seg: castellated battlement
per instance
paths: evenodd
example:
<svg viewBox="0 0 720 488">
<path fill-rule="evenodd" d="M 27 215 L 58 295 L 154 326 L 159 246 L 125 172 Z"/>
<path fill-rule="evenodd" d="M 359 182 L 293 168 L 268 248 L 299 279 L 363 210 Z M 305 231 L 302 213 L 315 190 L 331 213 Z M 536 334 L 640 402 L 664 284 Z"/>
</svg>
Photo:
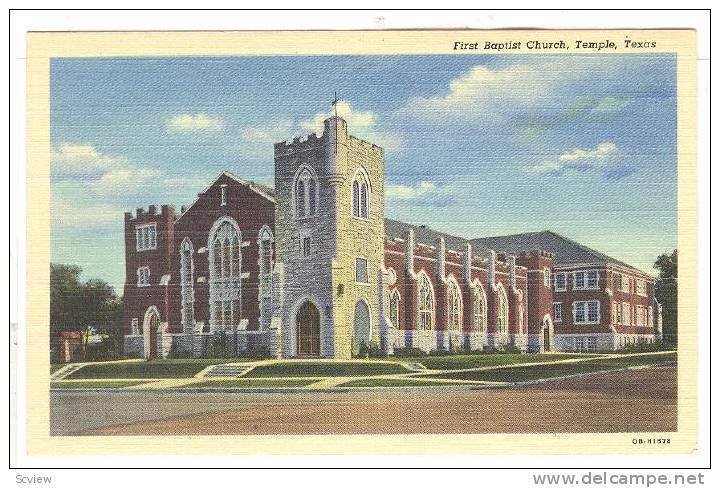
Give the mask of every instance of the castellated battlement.
<svg viewBox="0 0 720 488">
<path fill-rule="evenodd" d="M 382 147 L 353 135 L 348 135 L 348 139 L 351 145 L 360 147 L 365 148 L 369 150 L 377 151 L 382 153 L 384 151 Z"/>
<path fill-rule="evenodd" d="M 296 152 L 315 148 L 323 138 L 318 136 L 314 133 L 310 134 L 306 136 L 293 137 L 293 139 L 275 143 L 274 146 L 274 153 L 276 157 L 294 153 Z"/>
<path fill-rule="evenodd" d="M 125 212 L 124 216 L 126 221 L 139 220 L 148 221 L 152 221 L 154 217 L 161 217 L 169 213 L 173 215 L 175 214 L 175 207 L 167 204 L 159 206 L 159 209 L 157 205 L 149 205 L 147 209 L 143 208 L 137 208 L 135 212 Z"/>
<path fill-rule="evenodd" d="M 323 142 L 328 139 L 328 136 L 332 129 L 335 117 L 330 117 L 324 121 L 325 127 L 322 136 L 318 137 L 315 132 L 305 136 L 300 136 L 280 142 L 274 143 L 274 153 L 275 157 L 280 157 L 290 155 L 296 153 L 316 149 Z M 340 117 L 337 117 L 338 125 L 338 141 L 345 140 L 348 145 L 353 149 L 359 149 L 378 154 L 381 158 L 385 149 L 371 142 L 349 134 L 346 121 Z"/>
</svg>

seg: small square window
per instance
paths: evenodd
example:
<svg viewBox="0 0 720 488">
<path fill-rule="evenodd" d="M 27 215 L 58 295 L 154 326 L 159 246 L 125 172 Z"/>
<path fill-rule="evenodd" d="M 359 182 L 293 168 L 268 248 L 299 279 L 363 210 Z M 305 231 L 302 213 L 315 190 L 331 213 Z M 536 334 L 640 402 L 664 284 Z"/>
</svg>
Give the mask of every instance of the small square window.
<svg viewBox="0 0 720 488">
<path fill-rule="evenodd" d="M 150 286 L 150 272 L 149 267 L 140 267 L 137 271 L 138 280 L 137 285 L 140 286 Z"/>
<path fill-rule="evenodd" d="M 599 280 L 598 271 L 596 270 L 591 270 L 593 271 L 588 271 L 586 277 L 586 284 L 587 288 L 591 288 L 593 289 L 598 288 Z"/>
<path fill-rule="evenodd" d="M 577 289 L 583 289 L 586 287 L 585 284 L 585 273 L 581 271 L 575 273 L 575 277 L 574 288 Z"/>
<path fill-rule="evenodd" d="M 302 238 L 302 256 L 305 257 L 309 257 L 310 255 L 310 243 L 311 241 L 309 236 L 307 236 Z"/>
<path fill-rule="evenodd" d="M 367 259 L 358 257 L 356 258 L 355 281 L 359 283 L 369 283 L 368 276 L 368 263 Z"/>
<path fill-rule="evenodd" d="M 593 323 L 597 323 L 599 320 L 599 303 L 595 301 L 588 302 L 588 308 L 587 321 Z"/>
<path fill-rule="evenodd" d="M 142 251 L 157 249 L 157 237 L 156 224 L 148 224 L 136 227 L 136 251 Z"/>
</svg>

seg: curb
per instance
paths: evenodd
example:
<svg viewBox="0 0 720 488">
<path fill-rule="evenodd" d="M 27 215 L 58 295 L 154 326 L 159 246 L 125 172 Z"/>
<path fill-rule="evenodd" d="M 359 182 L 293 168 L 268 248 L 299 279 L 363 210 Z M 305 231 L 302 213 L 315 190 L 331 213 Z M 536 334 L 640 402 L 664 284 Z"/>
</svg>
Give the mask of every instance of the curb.
<svg viewBox="0 0 720 488">
<path fill-rule="evenodd" d="M 522 382 L 510 382 L 506 383 L 505 387 L 519 387 L 530 386 L 543 383 L 590 376 L 609 373 L 613 373 L 626 371 L 639 370 L 676 365 L 676 361 L 666 361 L 668 362 L 656 363 L 647 365 L 635 366 L 605 370 L 581 373 L 574 374 L 526 381 Z M 482 389 L 480 388 L 472 388 L 475 389 Z"/>
</svg>

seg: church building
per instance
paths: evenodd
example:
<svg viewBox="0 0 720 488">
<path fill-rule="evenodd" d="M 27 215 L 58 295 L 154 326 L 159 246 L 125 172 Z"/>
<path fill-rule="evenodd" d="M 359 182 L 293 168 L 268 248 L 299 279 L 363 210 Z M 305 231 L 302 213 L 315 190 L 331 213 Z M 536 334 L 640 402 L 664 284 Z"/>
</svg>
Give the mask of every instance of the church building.
<svg viewBox="0 0 720 488">
<path fill-rule="evenodd" d="M 445 350 L 513 349 L 525 352 L 614 350 L 624 345 L 659 340 L 662 336 L 662 310 L 653 295 L 653 278 L 633 267 L 550 231 L 489 238 L 468 239 L 384 218 L 384 153 L 382 147 L 349 135 L 346 120 L 336 116 L 324 121 L 324 132 L 274 145 L 275 187 L 258 184 L 224 172 L 188 207 L 156 206 L 125 213 L 125 352 L 144 357 L 166 357 L 170 354 L 205 356 L 219 344 L 237 355 L 255 354 L 276 357 L 349 358 L 373 349 L 392 355 L 396 349 Z"/>
</svg>

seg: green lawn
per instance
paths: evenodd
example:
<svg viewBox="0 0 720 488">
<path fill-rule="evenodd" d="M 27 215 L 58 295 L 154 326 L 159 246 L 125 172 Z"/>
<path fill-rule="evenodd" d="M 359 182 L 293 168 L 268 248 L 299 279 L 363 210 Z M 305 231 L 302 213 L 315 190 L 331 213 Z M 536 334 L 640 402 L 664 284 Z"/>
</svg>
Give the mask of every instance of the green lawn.
<svg viewBox="0 0 720 488">
<path fill-rule="evenodd" d="M 416 380 L 401 378 L 367 378 L 347 382 L 340 385 L 342 387 L 395 387 L 418 386 L 438 386 L 467 385 L 471 385 L 471 384 L 459 382 L 440 382 L 417 379 Z"/>
<path fill-rule="evenodd" d="M 370 361 L 364 362 L 334 362 L 293 360 L 256 367 L 243 376 L 246 377 L 300 377 L 304 376 L 315 377 L 360 376 L 367 376 L 385 374 L 400 374 L 411 372 L 399 364 Z"/>
<path fill-rule="evenodd" d="M 270 378 L 240 378 L 236 379 L 205 381 L 179 386 L 176 388 L 245 388 L 290 387 L 302 387 L 316 382 L 318 380 L 308 379 Z"/>
<path fill-rule="evenodd" d="M 192 377 L 206 367 L 215 364 L 242 362 L 242 359 L 233 358 L 231 359 L 168 359 L 134 362 L 112 363 L 96 363 L 87 365 L 71 374 L 67 379 L 129 378 L 185 378 Z"/>
<path fill-rule="evenodd" d="M 423 364 L 428 369 L 448 370 L 510 365 L 524 363 L 530 363 L 543 362 L 582 357 L 588 357 L 588 354 L 472 354 L 465 355 L 446 355 L 402 358 L 396 358 L 396 360 L 404 362 L 415 362 Z"/>
<path fill-rule="evenodd" d="M 557 377 L 575 374 L 593 372 L 654 364 L 671 361 L 676 361 L 676 352 L 667 352 L 669 353 L 612 358 L 602 357 L 593 360 L 574 363 L 551 364 L 540 366 L 535 366 L 504 368 L 486 371 L 470 371 L 433 374 L 427 377 L 451 379 L 506 382 L 520 382 Z"/>
<path fill-rule="evenodd" d="M 120 388 L 147 383 L 146 381 L 128 380 L 124 381 L 120 380 L 118 381 L 77 381 L 67 382 L 65 381 L 51 382 L 50 387 L 56 389 L 81 388 Z"/>
</svg>

